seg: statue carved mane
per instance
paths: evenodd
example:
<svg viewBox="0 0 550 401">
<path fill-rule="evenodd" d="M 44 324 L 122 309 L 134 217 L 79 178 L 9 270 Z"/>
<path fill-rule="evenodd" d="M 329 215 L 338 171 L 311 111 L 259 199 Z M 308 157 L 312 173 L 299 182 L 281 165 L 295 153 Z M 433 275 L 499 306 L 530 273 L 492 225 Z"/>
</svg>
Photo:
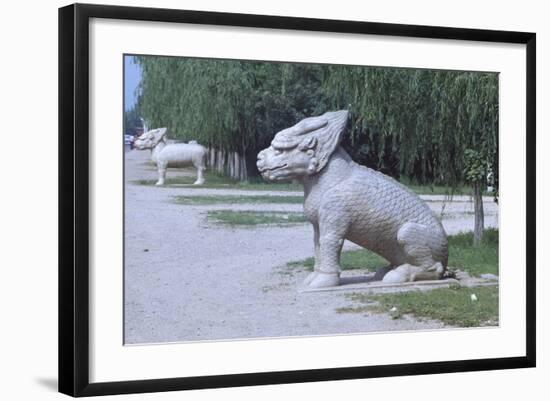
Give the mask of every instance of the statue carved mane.
<svg viewBox="0 0 550 401">
<path fill-rule="evenodd" d="M 329 159 L 340 143 L 344 133 L 349 113 L 347 110 L 332 112 L 328 112 L 320 116 L 306 118 L 293 126 L 277 133 L 272 141 L 272 146 L 278 149 L 290 149 L 299 146 L 315 149 L 315 154 L 317 161 L 317 173 L 325 166 Z"/>
</svg>

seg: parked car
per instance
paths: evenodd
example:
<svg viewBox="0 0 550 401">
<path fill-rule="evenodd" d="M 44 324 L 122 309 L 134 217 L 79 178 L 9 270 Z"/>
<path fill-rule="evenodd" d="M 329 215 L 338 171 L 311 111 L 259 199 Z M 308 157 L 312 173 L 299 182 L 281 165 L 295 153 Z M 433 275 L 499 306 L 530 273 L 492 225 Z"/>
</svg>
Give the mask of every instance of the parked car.
<svg viewBox="0 0 550 401">
<path fill-rule="evenodd" d="M 134 136 L 126 134 L 124 137 L 124 143 L 125 145 L 129 145 L 131 149 L 133 148 L 134 140 Z"/>
</svg>

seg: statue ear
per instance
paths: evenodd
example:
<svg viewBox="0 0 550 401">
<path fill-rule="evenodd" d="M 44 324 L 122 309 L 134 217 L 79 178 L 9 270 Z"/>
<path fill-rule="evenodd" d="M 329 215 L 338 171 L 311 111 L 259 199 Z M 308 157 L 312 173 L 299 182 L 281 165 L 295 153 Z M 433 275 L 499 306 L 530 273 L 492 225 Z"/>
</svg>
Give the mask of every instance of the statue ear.
<svg viewBox="0 0 550 401">
<path fill-rule="evenodd" d="M 302 120 L 293 126 L 285 129 L 277 133 L 271 143 L 278 148 L 285 149 L 290 149 L 296 147 L 311 137 L 310 133 L 328 125 L 328 121 L 320 115 L 316 117 L 310 117 Z M 305 137 L 307 139 L 300 139 Z"/>
<path fill-rule="evenodd" d="M 165 139 L 165 137 L 167 132 L 167 128 L 159 128 L 157 129 L 152 131 L 153 137 L 153 141 L 157 144 Z"/>
<path fill-rule="evenodd" d="M 331 156 L 339 145 L 341 141 L 348 119 L 349 114 L 347 110 L 340 110 L 342 111 L 328 112 L 321 116 L 329 122 L 322 128 L 312 133 L 315 137 L 318 143 L 316 155 L 318 162 L 315 172 L 319 172 L 327 163 Z"/>
<path fill-rule="evenodd" d="M 295 132 L 296 135 L 304 135 L 313 131 L 315 131 L 326 126 L 328 123 L 327 119 L 324 118 L 324 116 L 319 116 L 317 117 L 312 117 L 304 119 L 297 124 L 292 128 Z"/>
</svg>

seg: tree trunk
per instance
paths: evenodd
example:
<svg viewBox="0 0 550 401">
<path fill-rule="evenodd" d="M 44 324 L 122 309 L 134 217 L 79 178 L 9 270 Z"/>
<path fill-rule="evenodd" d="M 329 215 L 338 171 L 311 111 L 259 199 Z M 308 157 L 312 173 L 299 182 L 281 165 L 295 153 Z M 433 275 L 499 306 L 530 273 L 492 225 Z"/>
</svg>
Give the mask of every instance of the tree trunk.
<svg viewBox="0 0 550 401">
<path fill-rule="evenodd" d="M 224 160 L 224 154 L 222 150 L 218 150 L 217 159 L 217 164 L 216 168 L 217 172 L 223 172 Z"/>
<path fill-rule="evenodd" d="M 227 167 L 229 177 L 233 179 L 235 178 L 234 169 L 234 153 L 233 155 L 230 151 L 228 154 Z"/>
<path fill-rule="evenodd" d="M 241 181 L 247 181 L 248 177 L 247 167 L 246 160 L 244 153 L 243 154 L 241 157 L 240 163 L 241 169 Z"/>
<path fill-rule="evenodd" d="M 209 156 L 208 167 L 212 169 L 215 169 L 215 149 L 212 147 L 210 147 L 209 150 Z"/>
<path fill-rule="evenodd" d="M 483 186 L 481 181 L 477 181 L 479 182 L 474 183 L 473 189 L 474 193 L 474 211 L 475 215 L 474 238 L 474 246 L 478 246 L 481 242 L 483 236 L 484 228 L 484 214 L 483 207 L 482 190 Z"/>
<path fill-rule="evenodd" d="M 246 162 L 246 158 L 237 152 L 230 152 L 222 150 L 218 150 L 212 146 L 208 153 L 208 168 L 219 173 L 229 176 L 230 178 L 242 181 L 246 181 L 248 177 L 248 174 Z"/>
<path fill-rule="evenodd" d="M 235 178 L 240 181 L 241 179 L 240 163 L 240 158 L 237 152 L 235 152 Z"/>
</svg>

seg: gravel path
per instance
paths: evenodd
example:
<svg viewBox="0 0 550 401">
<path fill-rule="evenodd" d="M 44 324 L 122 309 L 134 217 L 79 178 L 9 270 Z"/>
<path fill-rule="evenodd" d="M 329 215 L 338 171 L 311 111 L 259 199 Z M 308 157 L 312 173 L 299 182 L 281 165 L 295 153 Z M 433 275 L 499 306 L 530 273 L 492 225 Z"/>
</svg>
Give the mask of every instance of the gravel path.
<svg viewBox="0 0 550 401">
<path fill-rule="evenodd" d="M 351 306 L 351 301 L 341 292 L 300 293 L 296 290 L 308 272 L 285 268 L 288 261 L 303 259 L 312 255 L 312 230 L 308 223 L 286 227 L 234 228 L 212 224 L 206 220 L 206 211 L 223 209 L 301 211 L 301 205 L 292 204 L 180 205 L 173 203 L 172 198 L 177 195 L 232 195 L 291 195 L 296 193 L 285 191 L 260 191 L 174 187 L 160 188 L 133 184 L 136 179 L 156 179 L 156 171 L 148 162 L 149 152 L 130 151 L 126 154 L 125 177 L 125 342 L 130 344 L 287 336 L 340 334 L 379 331 L 436 329 L 444 326 L 441 322 L 419 321 L 409 318 L 395 320 L 384 314 L 337 313 L 336 308 Z M 471 229 L 473 225 L 473 206 L 467 197 L 455 197 L 450 204 L 437 196 L 426 199 L 437 214 L 444 208 L 443 223 L 449 234 Z M 498 226 L 498 208 L 488 199 L 485 205 L 487 225 Z M 190 170 L 171 170 L 167 176 L 195 174 Z M 357 248 L 354 244 L 346 242 L 345 249 Z"/>
</svg>

